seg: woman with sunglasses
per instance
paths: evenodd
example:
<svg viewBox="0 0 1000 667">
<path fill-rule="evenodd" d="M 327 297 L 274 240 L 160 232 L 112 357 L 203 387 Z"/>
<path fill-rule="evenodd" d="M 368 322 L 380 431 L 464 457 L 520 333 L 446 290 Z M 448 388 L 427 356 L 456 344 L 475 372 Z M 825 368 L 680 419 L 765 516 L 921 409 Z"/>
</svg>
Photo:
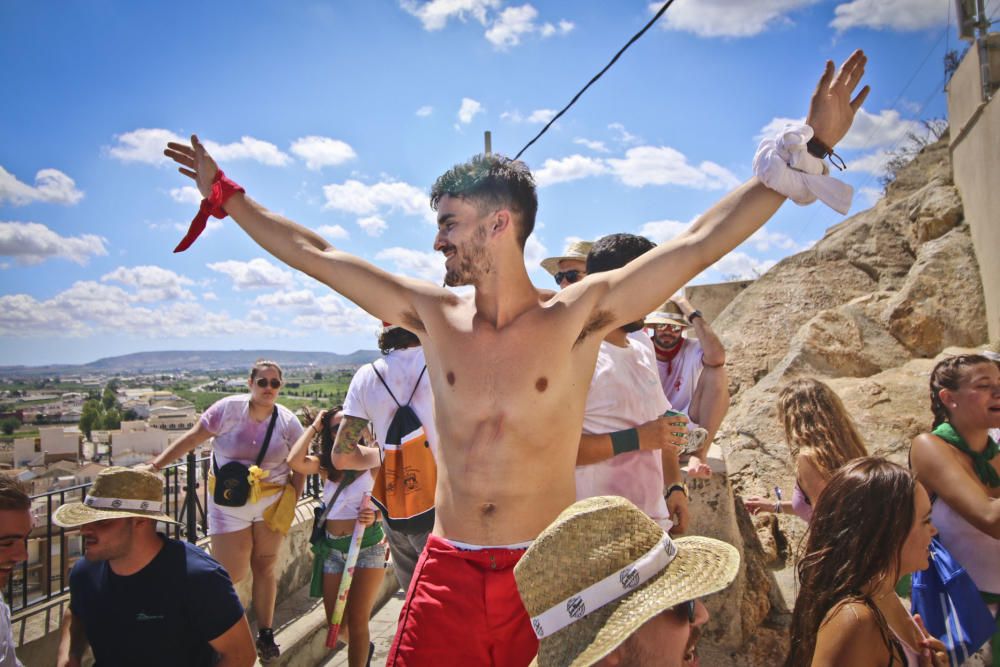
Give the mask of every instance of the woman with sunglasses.
<svg viewBox="0 0 1000 667">
<path fill-rule="evenodd" d="M 867 455 L 866 447 L 855 426 L 851 417 L 834 391 L 827 384 L 812 378 L 803 378 L 787 383 L 778 394 L 778 416 L 783 425 L 787 444 L 793 458 L 795 469 L 795 483 L 790 499 L 784 500 L 776 486 L 777 499 L 769 499 L 758 496 L 744 498 L 744 505 L 752 515 L 761 511 L 790 512 L 807 522 L 811 520 L 814 506 L 835 471 L 849 461 Z"/>
<path fill-rule="evenodd" d="M 295 502 L 301 493 L 305 477 L 290 470 L 285 458 L 304 430 L 298 419 L 290 410 L 276 403 L 283 379 L 281 367 L 273 361 L 259 360 L 252 367 L 248 381 L 249 393 L 225 397 L 208 408 L 195 426 L 149 463 L 156 472 L 212 437 L 213 474 L 209 481 L 207 515 L 212 554 L 227 570 L 235 585 L 253 573 L 253 607 L 258 625 L 257 652 L 262 661 L 275 659 L 281 654 L 272 632 L 277 583 L 274 571 L 280 546 L 293 518 Z M 232 461 L 247 467 L 251 484 L 249 496 L 243 506 L 225 506 L 216 501 L 214 483 L 220 470 Z"/>
<path fill-rule="evenodd" d="M 907 469 L 875 456 L 853 460 L 833 475 L 819 500 L 807 533 L 805 554 L 797 566 L 800 587 L 792 616 L 790 651 L 784 667 L 915 667 L 919 666 L 946 667 L 949 663 L 941 642 L 927 636 L 918 617 L 912 618 L 893 588 L 900 577 L 928 567 L 929 547 L 936 532 L 930 520 L 931 504 L 927 493 Z"/>
<path fill-rule="evenodd" d="M 1000 428 L 1000 365 L 983 355 L 959 355 L 944 359 L 935 366 L 930 379 L 930 395 L 934 430 L 918 435 L 912 442 L 910 454 L 911 466 L 933 497 L 933 520 L 940 533 L 941 543 L 970 576 L 994 615 L 1000 607 L 1000 457 L 997 443 L 990 435 L 990 429 Z M 983 653 L 992 653 L 992 664 L 1000 664 L 1000 630 Z"/>
</svg>

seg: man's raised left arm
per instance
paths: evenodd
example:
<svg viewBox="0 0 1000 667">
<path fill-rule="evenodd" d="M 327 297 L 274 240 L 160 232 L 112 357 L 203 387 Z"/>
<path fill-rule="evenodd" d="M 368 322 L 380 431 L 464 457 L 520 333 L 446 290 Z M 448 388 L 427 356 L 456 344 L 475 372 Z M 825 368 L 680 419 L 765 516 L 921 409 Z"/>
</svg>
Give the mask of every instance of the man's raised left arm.
<svg viewBox="0 0 1000 667">
<path fill-rule="evenodd" d="M 591 288 L 605 289 L 597 301 L 595 311 L 607 315 L 602 321 L 608 331 L 645 316 L 693 277 L 710 266 L 748 238 L 772 216 L 785 200 L 785 196 L 766 186 L 755 176 L 726 195 L 702 215 L 681 235 L 634 260 L 624 267 L 586 278 Z M 829 61 L 812 97 L 807 122 L 817 142 L 832 149 L 848 131 L 869 90 L 866 85 L 853 99 L 853 93 L 863 74 L 866 56 L 860 50 L 854 52 L 835 74 L 833 63 Z"/>
</svg>

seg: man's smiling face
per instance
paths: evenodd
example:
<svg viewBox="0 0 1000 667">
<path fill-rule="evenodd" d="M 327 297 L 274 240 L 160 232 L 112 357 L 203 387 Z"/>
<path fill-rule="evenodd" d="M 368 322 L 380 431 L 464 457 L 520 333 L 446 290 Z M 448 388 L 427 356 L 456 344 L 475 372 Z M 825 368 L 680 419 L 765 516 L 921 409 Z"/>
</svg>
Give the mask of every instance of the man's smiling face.
<svg viewBox="0 0 1000 667">
<path fill-rule="evenodd" d="M 27 560 L 26 540 L 32 528 L 32 518 L 29 510 L 6 509 L 0 511 L 0 589 L 6 587 L 16 565 Z"/>
</svg>

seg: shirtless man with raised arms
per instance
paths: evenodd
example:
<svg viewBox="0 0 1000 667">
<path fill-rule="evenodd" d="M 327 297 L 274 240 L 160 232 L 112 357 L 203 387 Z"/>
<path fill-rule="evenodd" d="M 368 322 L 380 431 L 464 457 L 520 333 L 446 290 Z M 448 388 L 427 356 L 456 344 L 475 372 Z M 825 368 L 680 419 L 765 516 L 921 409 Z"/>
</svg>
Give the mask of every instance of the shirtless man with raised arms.
<svg viewBox="0 0 1000 667">
<path fill-rule="evenodd" d="M 230 195 L 223 208 L 258 243 L 278 259 L 330 286 L 380 320 L 397 323 L 417 334 L 424 348 L 435 402 L 435 420 L 440 439 L 435 527 L 414 574 L 388 664 L 527 664 L 538 646 L 516 591 L 512 569 L 529 542 L 575 500 L 574 471 L 586 397 L 601 341 L 610 331 L 644 317 L 693 277 L 749 237 L 779 208 L 786 198 L 753 178 L 725 196 L 679 236 L 619 269 L 591 276 L 555 294 L 541 294 L 527 276 L 522 249 L 534 225 L 537 201 L 533 179 L 524 164 L 489 154 L 449 170 L 435 184 L 430 198 L 439 222 L 434 248 L 446 256 L 446 285 L 474 285 L 474 294 L 462 297 L 429 282 L 393 275 L 334 247 L 312 231 L 269 211 L 240 192 Z M 807 122 L 824 145 L 831 148 L 845 135 L 869 89 L 850 98 L 864 71 L 865 56 L 858 50 L 836 72 L 829 62 L 811 101 Z M 191 145 L 170 143 L 166 152 L 209 198 L 218 167 L 195 136 Z"/>
</svg>

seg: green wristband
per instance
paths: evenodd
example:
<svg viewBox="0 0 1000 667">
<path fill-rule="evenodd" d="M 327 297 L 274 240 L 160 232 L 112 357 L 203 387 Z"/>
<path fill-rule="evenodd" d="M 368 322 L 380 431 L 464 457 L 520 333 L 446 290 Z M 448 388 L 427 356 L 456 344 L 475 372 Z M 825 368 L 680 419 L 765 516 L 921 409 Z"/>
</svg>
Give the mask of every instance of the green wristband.
<svg viewBox="0 0 1000 667">
<path fill-rule="evenodd" d="M 612 447 L 615 455 L 633 451 L 637 451 L 640 449 L 638 431 L 634 428 L 625 430 L 613 432 L 610 436 L 612 443 Z"/>
</svg>

